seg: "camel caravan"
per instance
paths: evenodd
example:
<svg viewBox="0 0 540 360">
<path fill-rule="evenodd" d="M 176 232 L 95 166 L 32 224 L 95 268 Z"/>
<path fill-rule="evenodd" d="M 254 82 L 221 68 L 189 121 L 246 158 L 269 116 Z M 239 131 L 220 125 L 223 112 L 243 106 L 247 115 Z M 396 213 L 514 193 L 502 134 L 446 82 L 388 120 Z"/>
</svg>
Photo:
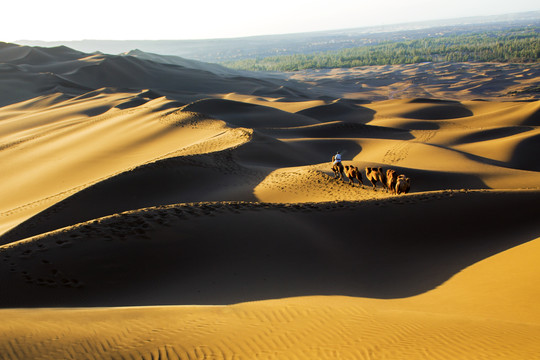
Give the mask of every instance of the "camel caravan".
<svg viewBox="0 0 540 360">
<path fill-rule="evenodd" d="M 388 169 L 385 173 L 381 167 L 377 168 L 366 167 L 366 176 L 372 184 L 375 191 L 377 182 L 381 183 L 382 187 L 391 193 L 396 195 L 409 193 L 410 189 L 410 178 L 409 178 L 402 174 L 401 175 L 397 175 L 396 171 L 392 169 Z"/>
<path fill-rule="evenodd" d="M 380 167 L 366 167 L 365 169 L 366 177 L 371 183 L 375 191 L 377 188 L 377 183 L 381 184 L 382 188 L 391 193 L 396 195 L 403 194 L 407 194 L 410 190 L 410 178 L 409 178 L 402 174 L 398 176 L 395 170 L 391 169 L 386 170 L 386 172 Z M 347 177 L 350 185 L 354 186 L 354 180 L 356 179 L 360 187 L 363 187 L 362 175 L 358 167 L 350 165 L 343 165 L 341 161 L 341 156 L 339 152 L 332 157 L 332 170 L 334 173 L 334 178 L 340 178 L 340 180 L 345 181 L 344 177 Z"/>
</svg>

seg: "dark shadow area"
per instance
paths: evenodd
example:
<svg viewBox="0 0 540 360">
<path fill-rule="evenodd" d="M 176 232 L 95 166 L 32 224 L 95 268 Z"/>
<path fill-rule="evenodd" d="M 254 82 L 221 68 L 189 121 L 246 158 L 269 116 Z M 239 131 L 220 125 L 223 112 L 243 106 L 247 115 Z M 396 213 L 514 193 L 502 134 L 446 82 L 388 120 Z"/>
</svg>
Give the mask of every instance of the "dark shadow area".
<svg viewBox="0 0 540 360">
<path fill-rule="evenodd" d="M 350 101 L 339 100 L 339 101 L 329 104 L 312 107 L 298 112 L 296 113 L 307 116 L 322 122 L 337 121 L 352 122 L 365 124 L 372 120 L 376 112 L 373 110 L 356 104 Z"/>
<path fill-rule="evenodd" d="M 163 96 L 165 96 L 164 95 L 154 90 L 149 89 L 142 91 L 138 96 L 138 97 L 151 100 L 159 98 Z"/>
<path fill-rule="evenodd" d="M 104 93 L 106 94 L 110 94 L 116 92 L 120 92 L 120 89 L 110 88 L 101 88 L 103 89 L 99 89 L 86 92 L 80 95 L 73 98 L 73 100 L 80 100 L 89 99 L 93 97 L 99 96 Z"/>
<path fill-rule="evenodd" d="M 477 94 L 481 96 L 486 94 L 495 93 L 500 93 L 506 89 L 513 88 L 519 84 L 515 75 L 509 72 L 501 72 L 500 74 L 492 73 L 488 72 L 487 76 L 492 76 L 491 80 L 487 82 L 483 82 L 476 86 L 470 88 L 470 94 Z"/>
<path fill-rule="evenodd" d="M 52 74 L 50 77 L 49 82 L 44 85 L 40 90 L 45 93 L 53 93 L 60 92 L 70 96 L 78 96 L 88 92 L 94 90 L 92 87 L 86 86 L 83 84 L 76 83 L 55 74 Z"/>
<path fill-rule="evenodd" d="M 344 160 L 353 158 L 361 152 L 362 148 L 357 141 L 353 140 L 336 138 L 310 139 L 300 139 L 283 141 L 270 136 L 265 135 L 258 130 L 255 130 L 252 141 L 234 150 L 235 158 L 242 165 L 259 167 L 278 168 L 318 164 L 326 162 L 330 163 L 332 156 L 338 151 L 340 151 Z"/>
<path fill-rule="evenodd" d="M 540 126 L 540 107 L 539 109 L 535 111 L 529 116 L 527 118 L 522 124 L 522 125 L 531 126 Z"/>
<path fill-rule="evenodd" d="M 197 204 L 149 210 L 117 216 L 101 223 L 89 224 L 27 244 L 22 244 L 0 253 L 0 284 L 9 290 L 0 297 L 0 307 L 99 306 L 207 304 L 226 304 L 275 298 L 314 295 L 339 295 L 376 298 L 400 298 L 421 294 L 438 286 L 463 269 L 488 257 L 538 237 L 540 233 L 536 210 L 540 199 L 540 192 L 438 192 L 359 203 L 329 203 L 284 205 L 237 203 Z M 61 285 L 62 276 L 69 276 L 65 285 Z"/>
<path fill-rule="evenodd" d="M 468 134 L 461 137 L 456 138 L 452 143 L 452 145 L 471 143 L 499 139 L 519 134 L 525 132 L 530 131 L 535 129 L 533 127 L 519 126 L 510 126 L 508 127 L 501 127 L 473 132 L 468 133 Z"/>
<path fill-rule="evenodd" d="M 305 100 L 309 98 L 302 92 L 295 89 L 291 87 L 281 86 L 274 87 L 276 88 L 269 87 L 261 89 L 258 89 L 252 92 L 252 95 L 260 96 L 275 97 L 283 98 L 288 99 Z M 245 80 L 244 78 L 240 80 Z"/>
<path fill-rule="evenodd" d="M 111 106 L 106 105 L 104 106 L 98 106 L 87 110 L 82 112 L 83 114 L 91 117 L 100 115 L 110 110 Z"/>
<path fill-rule="evenodd" d="M 469 117 L 473 115 L 471 111 L 462 105 L 458 103 L 456 104 L 438 104 L 430 106 L 426 106 L 422 108 L 405 113 L 402 116 L 405 118 L 420 120 L 443 120 L 460 118 Z"/>
<path fill-rule="evenodd" d="M 383 167 L 384 172 L 389 168 L 394 169 L 398 174 L 403 174 L 410 178 L 411 184 L 410 192 L 413 193 L 429 191 L 435 191 L 453 189 L 457 190 L 462 189 L 490 189 L 479 176 L 462 173 L 427 170 L 422 170 L 418 169 L 401 167 L 393 165 L 389 167 Z"/>
<path fill-rule="evenodd" d="M 194 102 L 184 107 L 183 111 L 189 111 L 201 113 L 209 116 L 213 118 L 222 120 L 235 127 L 247 127 L 255 129 L 269 127 L 292 127 L 317 124 L 319 122 L 309 117 L 283 111 L 272 107 L 253 104 L 230 100 L 209 98 Z"/>
<path fill-rule="evenodd" d="M 137 97 L 123 103 L 120 103 L 114 107 L 122 110 L 137 107 L 145 104 L 149 101 L 147 99 L 139 98 Z"/>
<path fill-rule="evenodd" d="M 259 132 L 282 139 L 291 138 L 367 138 L 408 140 L 415 139 L 408 130 L 378 126 L 368 125 L 352 122 L 345 122 L 338 121 L 334 122 L 327 122 L 319 124 L 290 128 L 271 128 L 259 129 Z"/>
<path fill-rule="evenodd" d="M 170 102 L 169 102 L 162 105 L 163 106 L 155 107 L 155 111 L 160 111 L 173 109 L 177 110 L 186 104 L 175 100 Z"/>
<path fill-rule="evenodd" d="M 414 98 L 409 101 L 409 103 L 413 103 L 430 104 L 454 104 L 459 105 L 460 103 L 459 101 L 451 100 L 438 99 L 426 98 Z"/>
<path fill-rule="evenodd" d="M 510 161 L 510 165 L 514 168 L 523 170 L 534 171 L 540 171 L 540 134 L 537 134 L 524 139 L 518 144 L 513 153 Z"/>
</svg>

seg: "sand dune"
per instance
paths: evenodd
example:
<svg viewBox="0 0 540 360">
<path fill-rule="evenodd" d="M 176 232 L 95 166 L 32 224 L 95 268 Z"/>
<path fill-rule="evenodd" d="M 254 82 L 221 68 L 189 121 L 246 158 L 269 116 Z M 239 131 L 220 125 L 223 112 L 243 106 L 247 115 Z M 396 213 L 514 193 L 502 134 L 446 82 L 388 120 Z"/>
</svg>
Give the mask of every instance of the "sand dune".
<svg viewBox="0 0 540 360">
<path fill-rule="evenodd" d="M 292 127 L 317 124 L 319 122 L 312 118 L 300 115 L 288 113 L 268 106 L 263 106 L 242 102 L 220 99 L 205 99 L 190 104 L 186 106 L 185 110 L 203 113 L 223 120 L 233 126 L 247 126 L 252 128 L 279 127 Z"/>
<path fill-rule="evenodd" d="M 136 51 L 119 56 L 81 53 L 67 48 L 32 48 L 0 43 L 0 166 L 3 174 L 0 192 L 0 354 L 8 359 L 44 358 L 219 359 L 285 358 L 314 359 L 454 359 L 458 358 L 531 359 L 539 354 L 540 316 L 537 285 L 540 230 L 537 213 L 540 196 L 539 138 L 540 104 L 535 93 L 521 91 L 540 79 L 538 64 L 426 64 L 312 71 L 284 74 L 252 74 L 225 69 L 215 65 Z M 411 179 L 411 193 L 397 196 L 367 181 L 364 167 L 391 168 Z M 329 159 L 337 151 L 342 152 L 344 164 L 360 168 L 364 185 L 335 180 Z"/>
<path fill-rule="evenodd" d="M 393 99 L 429 98 L 461 101 L 465 100 L 484 99 L 509 101 L 517 99 L 539 99 L 537 90 L 538 80 L 538 64 L 517 64 L 507 63 L 503 64 L 483 63 L 422 63 L 424 64 L 370 66 L 347 69 L 334 69 L 306 70 L 290 74 L 291 79 L 303 81 L 310 85 L 309 89 L 321 96 L 331 96 L 339 98 L 380 100 Z"/>
<path fill-rule="evenodd" d="M 537 216 L 533 210 L 540 199 L 539 191 L 514 192 L 446 192 L 414 194 L 404 199 L 389 198 L 356 203 L 335 203 L 275 204 L 238 202 L 198 203 L 147 208 L 118 214 L 27 238 L 2 246 L 2 284 L 17 290 L 3 296 L 3 307 L 26 306 L 92 306 L 170 304 L 226 304 L 244 301 L 317 294 L 386 298 L 406 297 L 432 289 L 466 266 L 490 255 L 534 238 L 537 227 Z M 405 208 L 416 215 L 399 226 L 384 228 L 372 226 L 380 218 L 398 218 Z M 343 222 L 336 237 L 331 223 Z M 507 228 L 505 221 L 519 227 L 519 233 Z M 439 229 L 448 223 L 453 225 L 442 234 Z M 479 218 L 476 214 L 489 212 L 489 217 Z M 428 235 L 439 232 L 435 238 Z"/>
</svg>

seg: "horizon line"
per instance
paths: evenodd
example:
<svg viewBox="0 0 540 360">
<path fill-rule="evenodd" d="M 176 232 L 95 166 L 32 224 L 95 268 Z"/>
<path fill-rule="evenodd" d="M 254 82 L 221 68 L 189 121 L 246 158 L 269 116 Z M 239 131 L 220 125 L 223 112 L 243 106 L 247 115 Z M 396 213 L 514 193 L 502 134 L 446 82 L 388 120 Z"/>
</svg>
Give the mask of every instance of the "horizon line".
<svg viewBox="0 0 540 360">
<path fill-rule="evenodd" d="M 266 37 L 292 36 L 294 35 L 349 31 L 365 29 L 389 28 L 399 26 L 411 26 L 415 24 L 421 25 L 422 24 L 427 25 L 431 23 L 443 21 L 456 21 L 463 20 L 497 18 L 497 17 L 514 16 L 520 14 L 538 13 L 538 18 L 535 20 L 540 20 L 540 9 L 538 10 L 523 11 L 511 13 L 506 13 L 491 15 L 479 15 L 462 17 L 442 18 L 404 22 L 386 24 L 341 28 L 336 28 L 320 30 L 280 33 L 263 34 L 243 36 L 219 37 L 181 39 L 175 38 L 166 39 L 162 38 L 150 39 L 111 39 L 89 38 L 66 40 L 50 40 L 28 39 L 19 39 L 12 41 L 2 41 L 7 43 L 28 42 L 41 42 L 45 43 L 99 41 L 120 42 L 164 41 L 183 41 L 188 42 L 230 40 L 239 40 Z M 391 32 L 391 30 L 387 31 L 382 30 L 378 32 Z M 438 26 L 446 26 L 446 24 L 439 24 Z M 497 23 L 497 20 L 492 21 Z M 437 26 L 435 23 L 433 27 Z"/>
</svg>

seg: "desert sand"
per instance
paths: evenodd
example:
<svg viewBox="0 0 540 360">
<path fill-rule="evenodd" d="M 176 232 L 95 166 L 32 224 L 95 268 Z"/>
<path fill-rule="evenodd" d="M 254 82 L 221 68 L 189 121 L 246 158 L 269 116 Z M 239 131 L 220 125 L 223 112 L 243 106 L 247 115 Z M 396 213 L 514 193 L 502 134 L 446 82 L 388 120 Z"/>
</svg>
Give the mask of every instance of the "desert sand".
<svg viewBox="0 0 540 360">
<path fill-rule="evenodd" d="M 540 353 L 540 264 L 540 221 L 540 100 L 536 88 L 540 80 L 539 64 L 425 64 L 267 74 L 237 72 L 214 65 L 134 51 L 120 56 L 81 53 L 68 48 L 42 48 L 0 43 L 0 199 L 0 359 L 535 359 Z M 393 169 L 411 179 L 410 193 L 395 195 L 366 179 L 365 167 Z M 360 168 L 364 183 L 351 185 L 334 178 L 330 160 L 337 150 L 343 155 L 343 163 Z"/>
</svg>

